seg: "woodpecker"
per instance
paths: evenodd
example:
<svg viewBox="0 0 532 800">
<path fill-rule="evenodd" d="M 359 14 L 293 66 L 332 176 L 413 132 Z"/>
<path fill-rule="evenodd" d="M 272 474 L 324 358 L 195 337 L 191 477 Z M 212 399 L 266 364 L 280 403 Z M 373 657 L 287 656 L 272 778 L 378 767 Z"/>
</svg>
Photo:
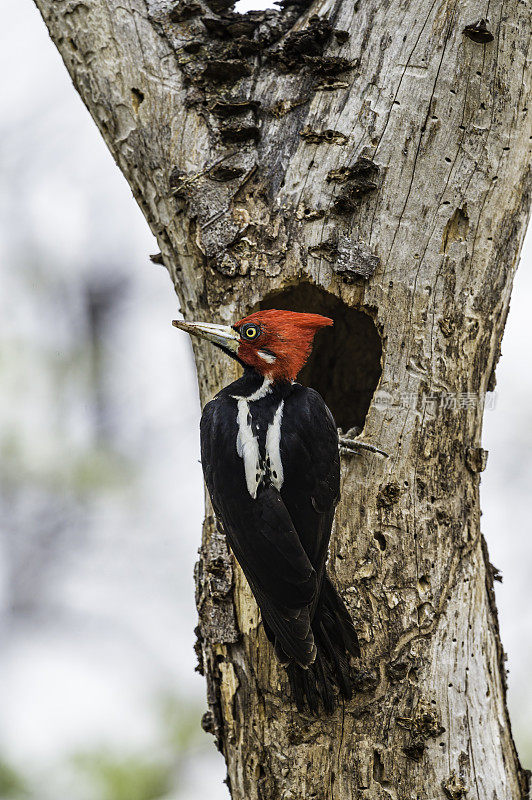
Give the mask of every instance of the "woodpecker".
<svg viewBox="0 0 532 800">
<path fill-rule="evenodd" d="M 279 310 L 265 310 L 254 313 L 231 326 L 199 322 L 173 321 L 174 327 L 208 340 L 243 365 L 243 376 L 223 389 L 205 406 L 201 420 L 201 462 L 212 505 L 232 551 L 242 569 L 260 609 L 264 629 L 281 664 L 286 668 L 293 696 L 299 710 L 319 714 L 320 703 L 330 713 L 338 703 L 338 691 L 344 698 L 351 698 L 350 657 L 360 656 L 359 642 L 349 612 L 325 570 L 334 512 L 340 496 L 340 464 L 338 432 L 332 415 L 319 393 L 296 382 L 296 377 L 308 359 L 317 330 L 333 324 L 333 320 L 320 315 Z"/>
</svg>

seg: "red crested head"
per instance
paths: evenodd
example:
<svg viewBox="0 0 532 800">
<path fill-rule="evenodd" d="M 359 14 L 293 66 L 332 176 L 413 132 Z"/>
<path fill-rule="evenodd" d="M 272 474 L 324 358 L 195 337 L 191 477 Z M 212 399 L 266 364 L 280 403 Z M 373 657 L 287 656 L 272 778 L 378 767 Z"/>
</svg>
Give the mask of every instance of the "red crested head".
<svg viewBox="0 0 532 800">
<path fill-rule="evenodd" d="M 253 367 L 270 380 L 294 380 L 305 364 L 311 352 L 315 334 L 319 328 L 334 325 L 333 320 L 320 315 L 272 309 L 254 313 L 236 323 L 232 328 L 239 334 L 240 342 L 238 349 L 238 358 L 246 364 Z"/>
</svg>

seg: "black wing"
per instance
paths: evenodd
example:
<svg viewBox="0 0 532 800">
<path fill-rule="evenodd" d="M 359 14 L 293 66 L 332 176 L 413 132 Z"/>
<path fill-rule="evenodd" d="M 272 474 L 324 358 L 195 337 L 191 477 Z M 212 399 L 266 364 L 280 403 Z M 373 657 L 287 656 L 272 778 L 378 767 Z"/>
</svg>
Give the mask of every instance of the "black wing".
<svg viewBox="0 0 532 800">
<path fill-rule="evenodd" d="M 314 660 L 316 651 L 311 626 L 311 610 L 315 604 L 317 593 L 316 573 L 300 540 L 281 496 L 274 487 L 259 488 L 256 500 L 251 497 L 246 486 L 243 462 L 236 450 L 237 430 L 237 416 L 236 403 L 229 398 L 218 396 L 205 407 L 201 422 L 201 455 L 205 479 L 216 515 L 221 522 L 229 543 L 248 581 L 260 608 L 268 632 L 273 634 L 287 656 L 302 665 L 308 665 Z"/>
<path fill-rule="evenodd" d="M 316 662 L 308 670 L 300 670 L 294 664 L 287 667 L 293 694 L 299 708 L 303 710 L 305 702 L 314 713 L 318 713 L 318 697 L 326 710 L 332 711 L 336 703 L 333 685 L 337 684 L 343 697 L 351 698 L 352 684 L 350 672 L 350 656 L 360 656 L 360 651 L 357 634 L 350 615 L 342 598 L 327 575 L 325 566 L 334 514 L 340 493 L 340 460 L 337 429 L 331 413 L 317 391 L 296 385 L 290 397 L 285 400 L 281 446 L 284 479 L 281 495 L 305 550 L 317 574 L 318 587 L 315 603 L 311 610 L 311 622 L 317 653 Z"/>
<path fill-rule="evenodd" d="M 317 574 L 319 585 L 323 574 L 334 515 L 340 492 L 340 461 L 337 429 L 331 413 L 319 393 L 312 389 L 296 385 L 293 392 L 285 401 L 281 442 L 281 458 L 283 466 L 284 478 L 281 495 L 305 550 Z"/>
</svg>

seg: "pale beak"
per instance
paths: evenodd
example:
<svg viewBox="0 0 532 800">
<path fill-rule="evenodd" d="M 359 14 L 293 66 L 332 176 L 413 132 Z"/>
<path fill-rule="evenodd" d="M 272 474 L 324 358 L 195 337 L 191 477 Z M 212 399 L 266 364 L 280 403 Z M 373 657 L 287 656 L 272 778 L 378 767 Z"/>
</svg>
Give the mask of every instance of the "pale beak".
<svg viewBox="0 0 532 800">
<path fill-rule="evenodd" d="M 200 322 L 187 322 L 183 320 L 173 320 L 172 325 L 186 332 L 191 335 L 194 335 L 212 342 L 231 354 L 236 354 L 239 348 L 240 342 L 239 334 L 231 327 L 222 325 Z"/>
</svg>

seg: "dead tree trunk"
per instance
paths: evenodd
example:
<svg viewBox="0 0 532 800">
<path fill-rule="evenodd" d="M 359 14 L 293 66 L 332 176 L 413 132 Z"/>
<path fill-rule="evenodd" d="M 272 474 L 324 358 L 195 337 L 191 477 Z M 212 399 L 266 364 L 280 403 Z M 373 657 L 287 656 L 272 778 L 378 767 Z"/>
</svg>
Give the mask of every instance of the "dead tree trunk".
<svg viewBox="0 0 532 800">
<path fill-rule="evenodd" d="M 210 711 L 205 720 L 225 755 L 234 800 L 460 798 L 515 800 L 525 796 L 527 780 L 515 753 L 505 702 L 505 673 L 488 560 L 479 527 L 478 485 L 485 458 L 480 442 L 484 394 L 492 385 L 530 198 L 530 9 L 523 0 L 479 2 L 447 0 L 282 0 L 283 9 L 236 15 L 225 0 L 35 0 L 75 84 L 154 231 L 187 318 L 231 322 L 260 307 L 303 309 L 335 317 L 335 329 L 323 335 L 303 378 L 320 390 L 344 430 L 364 426 L 364 438 L 390 452 L 391 458 L 343 456 L 343 494 L 330 553 L 330 570 L 352 611 L 363 646 L 355 700 L 333 716 L 316 720 L 298 715 L 287 698 L 287 683 L 265 639 L 250 592 L 207 515 L 197 578 L 200 620 L 198 654 L 207 678 Z M 233 365 L 202 344 L 195 354 L 203 401 L 235 376 Z"/>
</svg>

